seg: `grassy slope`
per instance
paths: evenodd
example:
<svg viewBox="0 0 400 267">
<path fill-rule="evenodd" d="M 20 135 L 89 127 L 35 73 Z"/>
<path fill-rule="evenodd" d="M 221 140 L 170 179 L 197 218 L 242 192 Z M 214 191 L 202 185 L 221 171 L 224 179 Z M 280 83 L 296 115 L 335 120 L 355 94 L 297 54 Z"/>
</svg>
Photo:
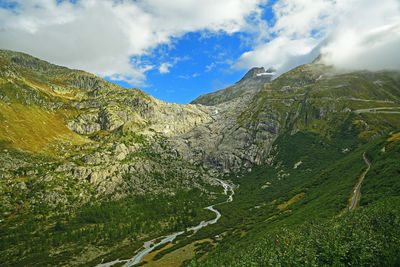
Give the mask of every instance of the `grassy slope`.
<svg viewBox="0 0 400 267">
<path fill-rule="evenodd" d="M 388 106 L 398 106 L 400 92 L 399 73 L 376 73 L 362 72 L 334 75 L 325 75 L 325 70 L 307 64 L 291 71 L 269 84 L 265 84 L 265 90 L 260 93 L 257 101 L 244 111 L 239 119 L 240 123 L 256 122 L 259 115 L 267 110 L 287 115 L 281 117 L 284 132 L 276 141 L 272 150 L 273 166 L 258 166 L 252 172 L 229 178 L 240 186 L 235 195 L 235 201 L 220 207 L 222 213 L 221 224 L 208 229 L 209 236 L 224 233 L 225 237 L 201 265 L 212 266 L 234 265 L 239 266 L 285 265 L 332 264 L 362 264 L 387 262 L 392 264 L 398 260 L 392 250 L 386 254 L 381 252 L 388 248 L 390 244 L 384 240 L 388 223 L 376 232 L 369 233 L 372 237 L 364 238 L 367 233 L 360 227 L 364 224 L 370 226 L 371 222 L 366 219 L 364 214 L 377 213 L 383 206 L 376 201 L 384 201 L 389 196 L 398 196 L 400 183 L 398 177 L 398 153 L 393 150 L 379 157 L 374 156 L 383 146 L 386 140 L 378 137 L 400 128 L 399 114 L 373 114 L 369 113 L 355 114 L 348 110 Z M 351 215 L 345 214 L 342 218 L 332 219 L 345 210 L 354 187 L 359 176 L 366 167 L 361 156 L 364 151 L 368 151 L 367 155 L 374 163 L 362 188 L 361 206 L 370 203 L 378 205 L 354 215 L 359 220 L 349 224 Z M 346 251 L 344 257 L 338 243 L 342 242 L 347 246 L 351 246 L 346 238 L 346 234 L 358 236 L 364 240 L 357 240 L 356 251 Z M 397 200 L 390 201 L 390 206 L 382 211 L 382 216 L 388 219 Z M 276 244 L 277 236 L 287 241 Z M 348 230 L 334 230 L 337 224 Z M 341 235 L 337 240 L 329 241 L 336 234 Z M 365 249 L 368 245 L 375 246 L 370 252 Z M 297 247 L 306 247 L 301 252 L 296 253 Z M 399 223 L 388 228 L 398 230 Z M 275 235 L 274 231 L 282 228 L 286 229 Z M 388 239 L 395 240 L 399 237 L 388 235 Z M 319 244 L 327 246 L 318 252 Z M 399 147 L 398 143 L 392 143 L 388 146 Z M 319 233 L 309 237 L 309 231 Z M 199 258 L 204 254 L 204 250 L 195 257 Z M 400 210 L 394 208 L 397 218 Z M 329 232 L 325 235 L 320 235 L 324 230 Z M 197 265 L 196 261 L 192 261 L 190 265 Z M 319 225 L 314 227 L 306 222 Z M 323 253 L 330 255 L 327 260 Z M 397 242 L 393 250 L 399 248 Z M 303 230 L 295 230 L 301 226 Z M 377 242 L 371 242 L 376 237 Z M 381 102 L 388 100 L 394 102 Z M 365 261 L 359 258 L 365 257 Z M 376 261 L 370 260 L 376 257 Z"/>
<path fill-rule="evenodd" d="M 101 252 L 110 251 L 109 258 L 128 255 L 142 243 L 135 238 L 150 238 L 149 233 L 159 234 L 193 224 L 208 216 L 200 209 L 210 201 L 202 198 L 200 193 L 186 195 L 180 191 L 183 197 L 171 198 L 163 195 L 146 199 L 129 198 L 118 200 L 100 200 L 81 209 L 80 202 L 85 200 L 79 197 L 81 192 L 92 192 L 93 188 L 84 181 L 72 180 L 61 175 L 50 181 L 46 180 L 46 172 L 53 172 L 59 164 L 46 157 L 53 155 L 52 150 L 42 149 L 58 142 L 68 142 L 72 145 L 90 141 L 70 131 L 64 126 L 66 119 L 78 115 L 77 111 L 69 108 L 54 110 L 49 103 L 66 104 L 74 100 L 80 101 L 86 92 L 72 86 L 67 90 L 52 90 L 45 77 L 56 77 L 51 83 L 62 87 L 71 80 L 64 68 L 46 69 L 46 64 L 35 61 L 33 65 L 39 72 L 17 69 L 26 79 L 9 84 L 5 79 L 1 81 L 0 130 L 1 148 L 28 162 L 30 167 L 22 167 L 17 169 L 12 180 L 1 181 L 1 194 L 9 203 L 3 204 L 0 231 L 0 263 L 5 264 L 25 264 L 38 265 L 70 263 L 73 256 L 84 250 L 100 248 Z M 321 73 L 303 65 L 266 86 L 266 91 L 261 93 L 258 101 L 243 113 L 242 120 L 256 120 L 257 114 L 263 111 L 269 98 L 298 99 L 291 105 L 285 105 L 279 102 L 269 104 L 281 114 L 290 114 L 287 123 L 282 121 L 288 131 L 276 141 L 275 166 L 260 166 L 248 174 L 230 177 L 235 183 L 240 184 L 233 203 L 220 206 L 223 216 L 218 224 L 202 229 L 193 240 L 225 233 L 225 237 L 209 263 L 228 260 L 264 235 L 268 236 L 272 229 L 284 226 L 291 229 L 307 220 L 331 218 L 344 208 L 359 174 L 365 168 L 361 155 L 366 147 L 361 147 L 366 139 L 378 136 L 399 127 L 400 123 L 396 115 L 378 114 L 361 114 L 356 116 L 348 112 L 334 113 L 348 107 L 355 109 L 394 105 L 348 99 L 339 101 L 334 99 L 343 96 L 378 100 L 393 99 L 397 101 L 399 94 L 399 76 L 386 73 L 372 75 L 371 73 L 335 76 L 324 80 L 316 81 Z M 386 188 L 385 192 L 395 196 L 399 192 L 395 174 L 399 171 L 385 167 L 394 166 L 396 161 L 388 152 L 384 161 L 375 148 L 369 154 L 379 168 L 370 170 L 376 176 L 367 175 L 361 204 L 370 203 L 384 197 L 384 193 L 373 190 L 377 186 Z M 62 196 L 68 199 L 68 205 L 63 207 L 47 205 L 40 202 L 41 197 L 51 196 L 53 191 L 63 192 Z M 152 205 L 160 205 L 160 201 L 171 204 L 162 206 L 157 215 L 142 212 Z M 46 152 L 40 156 L 19 151 L 12 148 Z M 289 85 L 295 89 L 294 93 L 280 92 L 281 87 Z M 38 171 L 40 179 L 35 180 L 28 174 L 30 170 Z M 102 259 L 94 257 L 74 260 L 80 263 L 93 259 L 93 263 Z M 382 80 L 387 85 L 382 89 L 372 81 Z M 326 115 L 320 117 L 320 108 L 328 107 Z M 136 160 L 152 156 L 143 151 Z M 186 207 L 182 213 L 174 214 L 177 207 Z M 257 256 L 249 253 L 248 261 L 256 260 Z M 138 221 L 126 219 L 136 213 Z M 191 203 L 190 209 L 182 204 L 189 199 Z M 23 190 L 19 189 L 21 181 L 28 186 Z M 295 135 L 288 134 L 293 129 L 301 130 Z M 116 135 L 112 135 L 110 141 L 115 141 Z M 294 164 L 301 162 L 299 166 L 294 170 Z M 349 153 L 343 153 L 343 149 L 350 149 Z M 123 244 L 122 249 L 113 244 Z M 238 247 L 229 248 L 234 242 Z M 92 136 L 94 141 L 102 137 Z M 86 153 L 91 151 L 75 152 L 70 153 Z M 111 94 L 119 94 L 118 89 Z M 301 111 L 296 118 L 296 110 Z M 337 87 L 339 83 L 346 86 Z"/>
<path fill-rule="evenodd" d="M 257 121 L 258 114 L 267 110 L 285 115 L 285 133 L 276 140 L 272 151 L 274 166 L 258 166 L 252 172 L 230 178 L 240 185 L 234 202 L 220 207 L 224 215 L 221 219 L 221 225 L 208 230 L 213 235 L 225 232 L 226 236 L 209 256 L 202 265 L 211 266 L 235 265 L 239 266 L 290 265 L 356 264 L 351 257 L 365 257 L 369 259 L 358 263 L 367 264 L 376 256 L 376 264 L 382 264 L 381 260 L 392 263 L 398 261 L 393 252 L 381 253 L 391 244 L 384 240 L 388 223 L 377 232 L 371 233 L 372 237 L 361 240 L 356 248 L 358 252 L 350 251 L 344 256 L 340 253 L 338 244 L 342 242 L 349 247 L 352 241 L 340 239 L 346 234 L 365 237 L 368 233 L 361 228 L 362 224 L 371 225 L 364 214 L 378 213 L 384 204 L 374 204 L 378 201 L 384 201 L 389 196 L 398 196 L 400 192 L 398 174 L 399 143 L 389 143 L 384 139 L 378 137 L 400 128 L 399 114 L 353 114 L 349 110 L 387 106 L 399 106 L 400 84 L 399 73 L 376 73 L 362 72 L 349 74 L 325 75 L 325 71 L 312 65 L 305 65 L 288 72 L 273 82 L 265 85 L 265 90 L 259 94 L 259 98 L 240 116 L 240 122 Z M 354 215 L 344 214 L 344 218 L 332 219 L 345 209 L 358 177 L 366 167 L 361 156 L 365 150 L 372 161 L 372 167 L 365 180 L 362 190 L 361 206 L 370 203 L 378 206 L 366 209 L 355 215 L 360 220 L 350 224 L 348 218 Z M 390 201 L 390 206 L 382 211 L 382 216 L 388 219 L 397 200 Z M 348 230 L 339 230 L 343 236 L 335 240 L 329 239 L 339 231 L 334 229 L 337 224 Z M 321 255 L 317 248 L 322 244 L 326 246 Z M 399 223 L 389 227 L 398 233 Z M 374 250 L 366 251 L 367 245 L 375 245 Z M 287 242 L 276 243 L 277 236 Z M 313 222 L 319 226 L 312 227 L 305 222 Z M 275 235 L 274 231 L 283 227 L 285 229 Z M 305 249 L 300 253 L 295 253 L 298 247 Z M 324 258 L 323 253 L 331 254 L 329 259 Z M 387 153 L 379 152 L 386 145 Z M 309 237 L 309 231 L 319 233 Z M 399 218 L 399 210 L 395 209 L 395 215 Z M 394 250 L 399 249 L 398 244 L 394 243 Z M 281 90 L 289 85 L 291 90 Z M 328 231 L 327 235 L 320 235 L 324 231 Z M 378 242 L 371 242 L 375 236 Z M 394 102 L 381 102 L 389 99 Z M 399 238 L 391 235 L 387 238 Z M 190 265 L 197 265 L 194 260 Z M 295 228 L 302 227 L 301 231 Z"/>
<path fill-rule="evenodd" d="M 167 194 L 147 194 L 143 196 L 132 196 L 115 199 L 111 196 L 107 197 L 96 197 L 96 190 L 92 184 L 83 179 L 69 177 L 60 172 L 55 175 L 55 170 L 61 163 L 39 155 L 8 148 L 0 147 L 15 159 L 19 158 L 24 163 L 12 173 L 12 177 L 0 180 L 0 197 L 2 204 L 0 208 L 0 266 L 19 265 L 41 266 L 48 265 L 95 263 L 105 258 L 111 259 L 132 256 L 134 250 L 142 246 L 143 241 L 197 224 L 202 220 L 211 219 L 214 214 L 202 208 L 213 203 L 223 201 L 219 197 L 222 191 L 221 187 L 208 187 L 204 185 L 208 192 L 203 192 L 198 189 L 188 190 L 181 189 L 174 172 L 150 178 L 155 182 L 168 184 L 175 183 L 174 196 Z M 134 161 L 148 157 L 145 150 L 134 155 Z M 165 166 L 176 164 L 181 167 L 183 165 L 170 159 L 168 163 L 164 162 Z M 153 160 L 163 162 L 159 155 L 152 155 Z M 209 192 L 219 192 L 212 200 Z M 53 174 L 49 179 L 48 172 Z M 130 177 L 126 177 L 128 184 Z"/>
<path fill-rule="evenodd" d="M 113 132 L 101 132 L 88 136 L 77 134 L 68 129 L 65 122 L 79 115 L 81 110 L 73 107 L 73 101 L 90 101 L 94 99 L 108 103 L 110 99 L 115 100 L 137 97 L 146 101 L 150 97 L 139 90 L 132 89 L 126 90 L 87 73 L 56 66 L 23 54 L 0 50 L 0 126 L 0 183 L 0 265 L 25 265 L 36 266 L 98 262 L 105 257 L 116 258 L 132 254 L 134 250 L 142 245 L 144 240 L 193 225 L 214 215 L 202 208 L 218 200 L 222 188 L 202 185 L 210 191 L 206 193 L 195 189 L 188 191 L 184 183 L 197 177 L 185 177 L 182 173 L 181 169 L 189 169 L 193 172 L 201 172 L 197 167 L 175 158 L 166 158 L 151 151 L 147 137 L 136 134 L 134 129 L 118 129 Z M 162 174 L 162 169 L 150 171 L 146 177 L 149 183 L 160 184 L 167 188 L 171 188 L 176 195 L 147 193 L 144 197 L 136 196 L 121 198 L 135 186 L 128 174 L 124 178 L 124 188 L 118 187 L 112 196 L 98 196 L 95 186 L 86 180 L 75 177 L 69 173 L 54 171 L 61 165 L 68 163 L 85 166 L 81 159 L 85 155 L 112 149 L 114 142 L 140 147 L 126 158 L 123 163 L 131 161 L 148 162 L 163 167 L 166 171 Z M 101 94 L 97 95 L 85 87 L 91 83 L 95 86 L 103 86 Z M 76 77 L 89 81 L 87 85 L 78 84 Z M 210 196 L 209 192 L 218 192 L 217 196 Z M 139 176 L 144 174 L 133 173 L 132 176 Z"/>
<path fill-rule="evenodd" d="M 263 174 L 274 175 L 270 168 L 258 170 L 242 177 L 237 181 L 242 184 L 234 201 L 223 210 L 230 222 L 231 231 L 214 252 L 210 254 L 201 266 L 216 266 L 231 265 L 235 266 L 292 265 L 378 265 L 397 265 L 400 261 L 398 254 L 400 247 L 399 239 L 400 227 L 399 191 L 400 183 L 400 168 L 397 163 L 400 159 L 400 143 L 383 138 L 361 146 L 353 152 L 338 159 L 328 158 L 325 164 L 330 166 L 325 168 L 323 163 L 317 161 L 314 166 L 322 166 L 309 178 L 304 178 L 303 183 L 291 180 L 293 190 L 288 190 L 283 186 L 275 185 L 280 193 L 275 196 L 273 190 L 261 189 Z M 372 166 L 364 181 L 362 188 L 361 209 L 354 212 L 345 212 L 341 217 L 335 217 L 345 209 L 359 175 L 366 167 L 362 159 L 362 151 L 367 151 L 367 157 L 371 160 Z M 243 237 L 234 233 L 241 229 L 247 232 Z M 296 178 L 302 178 L 301 171 L 297 171 Z M 299 136 L 289 137 L 293 141 L 298 141 Z M 199 265 L 193 260 L 191 266 Z M 327 162 L 332 161 L 336 162 L 332 166 Z M 246 215 L 246 220 L 238 218 Z M 281 197 L 273 201 L 277 195 Z M 333 153 L 326 151 L 327 155 Z M 385 146 L 385 152 L 381 151 Z M 271 182 L 271 188 L 275 183 Z"/>
<path fill-rule="evenodd" d="M 238 246 L 242 241 L 233 239 L 229 240 L 236 244 L 217 251 L 204 261 L 200 263 L 192 262 L 189 266 L 333 266 L 398 266 L 400 260 L 398 252 L 400 248 L 399 236 L 400 222 L 399 197 L 376 202 L 353 212 L 348 212 L 337 218 L 331 220 L 300 224 L 295 227 L 282 227 L 270 232 L 259 232 L 257 237 L 244 245 Z"/>
<path fill-rule="evenodd" d="M 328 219 L 327 228 L 331 227 L 330 220 L 345 210 L 351 194 L 359 176 L 366 167 L 361 154 L 376 143 L 370 141 L 400 127 L 400 121 L 397 115 L 389 114 L 356 114 L 348 111 L 357 109 L 388 106 L 399 106 L 399 73 L 359 73 L 332 75 L 320 79 L 324 71 L 312 65 L 306 65 L 295 69 L 267 85 L 256 101 L 238 118 L 242 125 L 257 123 L 260 113 L 278 113 L 285 132 L 275 141 L 271 155 L 273 166 L 257 166 L 249 173 L 235 175 L 228 178 L 239 185 L 234 197 L 235 201 L 218 207 L 223 215 L 218 224 L 203 229 L 196 235 L 158 254 L 155 258 L 160 258 L 168 252 L 178 250 L 187 244 L 206 237 L 214 237 L 213 242 L 219 244 L 215 250 L 206 246 L 198 246 L 195 259 L 204 260 L 203 255 L 208 251 L 212 251 L 204 265 L 215 266 L 229 265 L 235 262 L 240 262 L 237 266 L 266 265 L 265 261 L 258 260 L 271 257 L 276 260 L 269 264 L 301 264 L 295 261 L 287 262 L 273 252 L 259 250 L 257 255 L 251 252 L 257 242 L 264 236 L 271 236 L 274 230 L 284 227 L 289 229 L 286 238 L 290 239 L 292 234 L 301 235 L 289 232 L 307 222 L 315 222 L 323 225 Z M 387 182 L 393 186 L 392 195 L 398 194 L 397 181 Z M 292 245 L 298 246 L 303 242 L 313 242 L 305 239 L 297 239 L 298 243 Z M 385 85 L 382 89 L 376 81 L 384 81 Z M 362 221 L 353 225 L 358 228 L 366 221 Z M 385 193 L 379 192 L 379 197 L 384 197 Z M 370 197 L 363 195 L 362 201 Z M 389 99 L 395 102 L 381 102 Z M 215 236 L 225 236 L 222 240 Z M 383 247 L 388 243 L 376 245 Z M 290 90 L 284 90 L 288 85 Z M 392 162 L 392 167 L 397 166 Z"/>
<path fill-rule="evenodd" d="M 50 155 L 55 152 L 51 149 L 45 150 L 59 143 L 67 143 L 71 145 L 80 145 L 91 141 L 86 138 L 72 131 L 66 127 L 66 121 L 74 118 L 86 111 L 74 107 L 73 102 L 79 102 L 96 100 L 105 103 L 112 101 L 117 101 L 119 96 L 130 97 L 137 97 L 146 101 L 150 96 L 137 89 L 125 89 L 86 72 L 60 67 L 22 53 L 0 50 L 0 142 L 9 147 L 17 148 L 36 153 L 41 152 Z M 90 91 L 94 88 L 101 88 L 101 93 Z"/>
<path fill-rule="evenodd" d="M 43 152 L 45 148 L 57 142 L 69 142 L 75 145 L 87 143 L 89 140 L 73 132 L 67 128 L 61 114 L 58 112 L 50 112 L 37 106 L 29 106 L 18 104 L 9 105 L 1 101 L 0 102 L 0 114 L 7 114 L 0 117 L 0 141 L 12 147 L 22 149 L 26 151 L 37 152 Z"/>
<path fill-rule="evenodd" d="M 62 105 L 69 103 L 72 100 L 78 100 L 69 94 L 63 94 L 55 93 L 50 87 L 49 83 L 60 84 L 62 77 L 67 73 L 68 69 L 56 66 L 40 60 L 33 60 L 31 57 L 21 54 L 12 53 L 8 51 L 0 50 L 0 72 L 5 73 L 9 72 L 13 74 L 9 76 L 0 76 L 0 142 L 11 147 L 21 149 L 32 152 L 43 152 L 47 146 L 51 146 L 58 142 L 68 142 L 73 145 L 88 142 L 85 138 L 69 130 L 65 125 L 65 119 L 72 116 L 77 115 L 77 112 L 71 109 L 52 108 L 51 103 Z M 25 66 L 19 65 L 12 60 L 21 58 L 32 65 L 31 69 Z M 80 90 L 76 88 L 73 90 L 76 94 Z M 51 81 L 50 82 L 49 77 L 53 77 Z"/>
</svg>

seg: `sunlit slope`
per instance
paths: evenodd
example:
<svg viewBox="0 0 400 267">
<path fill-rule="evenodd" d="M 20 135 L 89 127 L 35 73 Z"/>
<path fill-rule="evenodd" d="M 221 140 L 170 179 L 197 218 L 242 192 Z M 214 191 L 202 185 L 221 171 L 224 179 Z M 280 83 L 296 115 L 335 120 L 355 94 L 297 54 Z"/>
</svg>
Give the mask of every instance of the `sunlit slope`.
<svg viewBox="0 0 400 267">
<path fill-rule="evenodd" d="M 342 152 L 340 145 L 313 134 L 298 133 L 292 136 L 284 136 L 277 140 L 274 154 L 276 158 L 275 165 L 259 167 L 249 173 L 231 178 L 240 185 L 236 193 L 234 202 L 220 208 L 225 216 L 221 218 L 221 225 L 208 230 L 210 235 L 225 235 L 224 239 L 215 242 L 219 245 L 207 249 L 197 256 L 198 262 L 193 260 L 189 266 L 218 266 L 227 264 L 231 266 L 295 265 L 341 265 L 345 266 L 360 265 L 397 265 L 400 261 L 398 256 L 400 225 L 399 221 L 400 169 L 398 162 L 400 157 L 399 133 L 393 134 L 365 143 L 353 139 L 353 143 L 357 148 L 352 152 Z M 364 151 L 372 166 L 362 183 L 360 205 L 355 211 L 348 211 L 349 200 L 360 175 L 367 167 L 362 157 Z"/>
<path fill-rule="evenodd" d="M 74 71 L 48 63 L 24 54 L 8 51 L 0 50 L 0 139 L 3 145 L 21 149 L 33 152 L 39 152 L 43 151 L 51 145 L 55 145 L 60 142 L 71 145 L 89 142 L 86 138 L 75 133 L 66 127 L 66 119 L 70 119 L 79 112 L 68 105 L 73 101 L 81 100 L 85 95 L 85 91 L 70 84 L 73 79 L 71 73 L 90 76 L 84 72 Z"/>
<path fill-rule="evenodd" d="M 350 127 L 359 129 L 358 136 L 368 139 L 376 137 L 389 131 L 400 127 L 400 122 L 398 118 L 400 114 L 400 72 L 392 71 L 371 72 L 363 71 L 348 73 L 339 73 L 332 68 L 318 63 L 313 63 L 298 67 L 284 74 L 275 80 L 264 85 L 264 89 L 258 93 L 255 101 L 240 115 L 240 122 L 244 124 L 256 123 L 262 119 L 268 118 L 268 114 L 276 114 L 275 119 L 279 120 L 284 131 L 289 131 L 293 133 L 299 131 L 308 131 L 320 134 L 329 138 L 340 128 L 343 122 L 350 119 Z"/>
<path fill-rule="evenodd" d="M 5 145 L 33 152 L 41 151 L 50 145 L 54 145 L 60 142 L 68 145 L 81 144 L 89 141 L 85 137 L 74 132 L 72 127 L 67 127 L 68 122 L 80 115 L 91 111 L 93 107 L 116 103 L 123 97 L 133 100 L 137 98 L 146 102 L 151 98 L 138 89 L 125 89 L 86 72 L 60 67 L 22 53 L 0 50 L 0 140 Z"/>
</svg>

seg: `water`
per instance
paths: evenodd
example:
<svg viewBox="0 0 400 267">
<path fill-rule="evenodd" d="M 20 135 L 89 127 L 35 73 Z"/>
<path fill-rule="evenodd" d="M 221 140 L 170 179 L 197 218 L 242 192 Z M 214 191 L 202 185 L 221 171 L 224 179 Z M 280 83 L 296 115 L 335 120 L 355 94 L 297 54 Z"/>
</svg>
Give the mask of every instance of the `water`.
<svg viewBox="0 0 400 267">
<path fill-rule="evenodd" d="M 114 261 L 97 265 L 97 267 L 109 267 L 117 263 L 121 263 L 126 262 L 122 267 L 127 267 L 132 266 L 139 263 L 144 257 L 154 250 L 157 246 L 165 244 L 171 242 L 178 236 L 184 233 L 184 231 L 181 231 L 162 237 L 162 239 L 156 243 L 155 242 L 161 238 L 156 238 L 152 240 L 145 242 L 141 251 L 140 251 L 130 259 L 122 260 L 118 259 Z M 200 221 L 199 225 L 187 228 L 186 231 L 192 231 L 196 232 L 202 228 L 207 226 L 211 224 L 215 224 L 220 218 L 221 214 L 218 210 L 214 209 L 215 206 L 224 203 L 233 201 L 234 190 L 232 186 L 221 180 L 217 179 L 218 182 L 220 182 L 224 189 L 224 194 L 228 195 L 229 190 L 231 193 L 226 201 L 209 206 L 204 208 L 209 210 L 215 213 L 217 215 L 214 219 L 207 221 Z"/>
</svg>

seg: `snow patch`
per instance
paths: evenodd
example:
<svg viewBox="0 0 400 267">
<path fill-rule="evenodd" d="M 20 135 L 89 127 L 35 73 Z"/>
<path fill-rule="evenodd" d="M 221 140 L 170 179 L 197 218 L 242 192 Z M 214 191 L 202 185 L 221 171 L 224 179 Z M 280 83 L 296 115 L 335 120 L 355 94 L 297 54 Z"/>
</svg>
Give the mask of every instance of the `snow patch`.
<svg viewBox="0 0 400 267">
<path fill-rule="evenodd" d="M 271 76 L 275 75 L 275 73 L 265 72 L 261 73 L 256 74 L 257 77 L 266 76 Z"/>
</svg>

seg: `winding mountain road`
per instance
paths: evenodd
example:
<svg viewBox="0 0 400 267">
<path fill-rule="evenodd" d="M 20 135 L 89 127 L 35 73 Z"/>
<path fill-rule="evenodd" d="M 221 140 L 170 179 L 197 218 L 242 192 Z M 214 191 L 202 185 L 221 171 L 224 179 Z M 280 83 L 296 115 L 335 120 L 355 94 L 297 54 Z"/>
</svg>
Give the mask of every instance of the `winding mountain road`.
<svg viewBox="0 0 400 267">
<path fill-rule="evenodd" d="M 400 112 L 400 107 L 379 107 L 375 108 L 371 108 L 363 109 L 354 110 L 354 112 L 358 114 L 363 113 L 378 113 L 395 114 L 399 114 Z M 397 110 L 398 111 L 393 111 L 393 110 Z"/>
<path fill-rule="evenodd" d="M 143 249 L 136 254 L 132 258 L 124 260 L 120 260 L 118 259 L 114 261 L 100 264 L 95 267 L 110 267 L 118 263 L 124 263 L 123 267 L 127 267 L 132 266 L 137 264 L 147 255 L 154 250 L 157 246 L 165 244 L 171 242 L 178 236 L 184 233 L 184 231 L 180 231 L 161 238 L 163 239 L 158 238 L 145 242 L 143 246 Z M 215 213 L 217 215 L 214 219 L 207 221 L 201 221 L 199 225 L 187 228 L 186 231 L 192 231 L 196 232 L 202 228 L 208 226 L 206 225 L 214 224 L 221 218 L 221 214 L 218 210 L 214 209 L 214 206 L 233 201 L 234 190 L 232 185 L 229 184 L 224 181 L 217 179 L 218 182 L 220 182 L 224 189 L 224 194 L 228 196 L 228 192 L 231 192 L 227 200 L 223 202 L 212 205 L 204 208 L 209 210 Z M 156 240 L 161 240 L 159 241 L 156 244 Z"/>
<path fill-rule="evenodd" d="M 367 158 L 366 159 L 365 152 L 363 154 L 363 158 L 367 166 L 367 168 L 362 174 L 360 177 L 358 182 L 353 193 L 353 195 L 350 201 L 349 210 L 354 210 L 357 206 L 359 202 L 361 195 L 360 191 L 362 182 L 363 182 L 365 176 L 368 172 L 370 169 L 371 165 Z"/>
</svg>

